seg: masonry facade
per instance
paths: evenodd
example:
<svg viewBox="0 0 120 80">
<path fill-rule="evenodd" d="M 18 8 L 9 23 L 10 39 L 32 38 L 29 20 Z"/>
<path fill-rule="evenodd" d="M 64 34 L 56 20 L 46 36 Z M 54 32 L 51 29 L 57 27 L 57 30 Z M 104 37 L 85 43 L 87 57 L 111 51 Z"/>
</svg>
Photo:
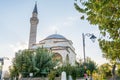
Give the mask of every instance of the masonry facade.
<svg viewBox="0 0 120 80">
<path fill-rule="evenodd" d="M 30 20 L 31 25 L 30 27 L 30 31 L 29 44 L 28 48 L 31 49 L 35 49 L 39 47 L 43 47 L 48 49 L 49 50 L 53 53 L 54 53 L 56 58 L 59 59 L 60 59 L 60 65 L 64 65 L 64 64 L 68 63 L 72 65 L 75 65 L 76 57 L 75 48 L 74 50 L 73 44 L 71 40 L 69 40 L 63 36 L 59 34 L 53 34 L 40 41 L 38 42 L 40 43 L 36 43 L 37 27 L 39 21 L 37 17 L 38 14 L 37 9 L 37 5 L 36 3 L 33 11 L 32 16 Z"/>
</svg>

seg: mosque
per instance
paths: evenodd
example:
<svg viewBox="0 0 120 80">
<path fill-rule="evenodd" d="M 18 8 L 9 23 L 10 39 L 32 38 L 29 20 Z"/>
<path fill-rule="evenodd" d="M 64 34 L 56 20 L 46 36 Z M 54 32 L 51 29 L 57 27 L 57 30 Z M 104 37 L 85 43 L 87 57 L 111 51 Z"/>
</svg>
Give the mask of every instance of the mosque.
<svg viewBox="0 0 120 80">
<path fill-rule="evenodd" d="M 47 37 L 46 38 L 42 40 L 37 43 L 36 43 L 37 27 L 37 26 L 39 22 L 39 20 L 37 16 L 38 16 L 37 5 L 36 3 L 32 13 L 32 17 L 30 19 L 30 24 L 31 24 L 30 28 L 29 43 L 28 48 L 30 49 L 34 49 L 39 47 L 43 47 L 48 49 L 49 50 L 53 52 L 51 53 L 54 53 L 56 58 L 60 59 L 62 64 L 68 60 L 68 61 L 71 65 L 75 65 L 76 57 L 75 49 L 74 49 L 72 41 L 67 39 L 67 38 L 62 35 L 58 34 L 52 34 Z"/>
</svg>

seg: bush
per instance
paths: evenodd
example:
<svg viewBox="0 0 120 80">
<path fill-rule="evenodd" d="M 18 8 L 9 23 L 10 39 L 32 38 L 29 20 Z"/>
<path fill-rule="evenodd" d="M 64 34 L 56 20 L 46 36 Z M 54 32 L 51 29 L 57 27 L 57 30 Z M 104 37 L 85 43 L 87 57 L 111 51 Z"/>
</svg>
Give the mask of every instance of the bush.
<svg viewBox="0 0 120 80">
<path fill-rule="evenodd" d="M 51 71 L 48 75 L 49 80 L 54 80 L 56 76 L 56 71 Z"/>
</svg>

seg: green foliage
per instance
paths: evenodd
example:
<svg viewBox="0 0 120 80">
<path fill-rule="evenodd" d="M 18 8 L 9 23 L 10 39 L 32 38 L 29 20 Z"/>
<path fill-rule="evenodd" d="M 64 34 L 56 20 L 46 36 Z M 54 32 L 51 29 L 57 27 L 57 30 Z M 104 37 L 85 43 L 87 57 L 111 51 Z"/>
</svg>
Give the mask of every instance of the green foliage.
<svg viewBox="0 0 120 80">
<path fill-rule="evenodd" d="M 117 69 L 117 74 L 120 78 L 120 64 L 118 64 Z"/>
<path fill-rule="evenodd" d="M 99 44 L 101 48 L 104 53 L 103 54 L 104 57 L 111 60 L 116 60 L 117 58 L 120 59 L 120 54 L 119 56 L 120 51 L 119 47 L 120 49 L 120 42 L 116 41 L 109 41 L 103 40 L 99 40 Z"/>
<path fill-rule="evenodd" d="M 120 9 L 119 11 L 120 7 L 120 1 L 118 0 L 80 0 L 80 2 L 76 0 L 75 1 L 74 5 L 76 9 L 76 10 L 83 14 L 83 16 L 86 15 L 84 16 L 86 17 L 81 17 L 81 19 L 85 19 L 89 21 L 91 25 L 97 25 L 99 28 L 101 35 L 102 33 L 102 38 L 99 39 L 99 44 L 101 49 L 103 53 L 103 55 L 106 59 L 113 60 L 120 59 Z"/>
<path fill-rule="evenodd" d="M 97 70 L 97 64 L 92 60 L 88 57 L 87 56 L 86 62 L 87 63 L 85 63 L 80 60 L 80 62 L 77 62 L 77 66 L 75 66 L 76 72 L 77 77 L 84 77 L 84 73 L 86 73 L 90 76 L 92 76 L 93 72 Z"/>
<path fill-rule="evenodd" d="M 56 72 L 55 71 L 51 71 L 48 75 L 49 80 L 54 80 L 56 76 Z"/>
<path fill-rule="evenodd" d="M 76 66 L 72 66 L 69 64 L 65 64 L 67 65 L 64 65 L 58 69 L 56 70 L 58 70 L 62 73 L 64 70 L 66 72 L 67 80 L 68 80 L 70 75 L 71 75 L 73 80 L 76 80 L 77 74 L 77 67 Z"/>
<path fill-rule="evenodd" d="M 93 76 L 92 75 L 95 70 L 96 72 L 97 67 L 96 63 L 89 58 L 87 58 L 86 63 L 84 63 L 80 61 L 80 63 L 78 63 L 78 61 L 76 66 L 72 66 L 69 64 L 66 65 L 61 67 L 61 72 L 64 71 L 65 71 L 67 75 L 67 79 L 69 75 L 71 75 L 73 79 L 74 80 L 76 80 L 77 77 L 84 77 L 84 73 L 88 71 L 89 71 L 89 75 Z"/>
<path fill-rule="evenodd" d="M 54 55 L 49 53 L 48 50 L 39 48 L 37 49 L 36 50 L 36 60 L 35 58 L 36 62 L 36 67 L 38 71 L 39 69 L 39 72 L 36 72 L 36 76 L 39 76 L 41 74 L 45 74 L 45 75 L 49 73 L 49 71 L 55 67 L 57 63 L 57 61 L 53 61 L 53 59 Z"/>
<path fill-rule="evenodd" d="M 93 73 L 96 69 L 97 71 L 97 65 L 93 60 L 92 62 L 91 58 L 87 57 L 87 61 L 86 59 L 87 62 L 83 64 L 86 68 L 86 72 L 87 72 L 87 70 L 91 77 Z"/>
<path fill-rule="evenodd" d="M 77 69 L 78 72 L 77 73 L 78 77 L 84 77 L 84 71 L 85 73 L 84 65 L 82 65 L 77 68 L 78 70 Z"/>
<path fill-rule="evenodd" d="M 54 55 L 47 50 L 47 49 L 42 48 L 38 48 L 34 50 L 26 50 L 18 51 L 16 54 L 15 58 L 13 60 L 13 65 L 10 69 L 11 77 L 14 77 L 20 75 L 18 74 L 22 74 L 22 77 L 28 77 L 29 75 L 29 73 L 33 73 L 33 77 L 47 76 L 47 75 L 50 71 L 51 70 L 56 66 L 57 66 L 57 61 L 53 60 Z"/>
<path fill-rule="evenodd" d="M 10 76 L 11 78 L 19 76 L 19 73 L 15 65 L 14 67 L 10 67 L 9 72 L 10 72 Z"/>
<path fill-rule="evenodd" d="M 111 73 L 111 66 L 107 63 L 103 64 L 98 68 L 98 73 L 101 74 L 102 74 L 103 78 L 106 78 L 112 76 Z"/>
<path fill-rule="evenodd" d="M 72 68 L 71 73 L 71 75 L 73 80 L 76 80 L 77 76 L 77 72 L 78 74 L 76 67 L 74 66 L 72 66 L 71 70 Z"/>
<path fill-rule="evenodd" d="M 68 80 L 68 76 L 71 74 L 71 70 L 72 66 L 69 64 L 66 65 L 61 67 L 61 70 L 66 72 L 67 78 Z"/>
<path fill-rule="evenodd" d="M 63 70 L 63 68 L 59 67 L 57 69 L 53 69 L 56 71 L 56 77 L 59 77 L 61 74 Z"/>
<path fill-rule="evenodd" d="M 84 20 L 84 16 L 80 16 L 82 17 L 80 18 Z"/>
<path fill-rule="evenodd" d="M 93 73 L 93 79 L 96 80 L 110 80 L 111 76 L 112 77 L 111 73 L 111 69 L 112 69 L 111 65 L 107 63 L 100 65 L 95 72 L 94 70 Z"/>
</svg>

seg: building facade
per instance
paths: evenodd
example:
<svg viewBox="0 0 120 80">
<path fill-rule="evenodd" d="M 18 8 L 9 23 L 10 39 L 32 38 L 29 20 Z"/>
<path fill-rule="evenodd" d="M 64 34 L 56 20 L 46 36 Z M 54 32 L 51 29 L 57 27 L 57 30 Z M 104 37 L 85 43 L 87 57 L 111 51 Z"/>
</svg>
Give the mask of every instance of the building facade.
<svg viewBox="0 0 120 80">
<path fill-rule="evenodd" d="M 76 57 L 75 48 L 74 50 L 73 44 L 71 40 L 69 40 L 63 36 L 59 34 L 53 34 L 40 41 L 38 42 L 40 43 L 36 43 L 37 27 L 37 25 L 39 21 L 37 17 L 38 12 L 37 11 L 37 5 L 36 3 L 32 14 L 32 18 L 30 20 L 31 25 L 30 30 L 29 45 L 29 47 L 27 48 L 31 49 L 35 49 L 39 47 L 43 47 L 48 49 L 49 50 L 53 53 L 55 54 L 55 58 L 60 59 L 60 64 L 62 65 L 68 63 L 72 65 L 75 65 Z"/>
</svg>

